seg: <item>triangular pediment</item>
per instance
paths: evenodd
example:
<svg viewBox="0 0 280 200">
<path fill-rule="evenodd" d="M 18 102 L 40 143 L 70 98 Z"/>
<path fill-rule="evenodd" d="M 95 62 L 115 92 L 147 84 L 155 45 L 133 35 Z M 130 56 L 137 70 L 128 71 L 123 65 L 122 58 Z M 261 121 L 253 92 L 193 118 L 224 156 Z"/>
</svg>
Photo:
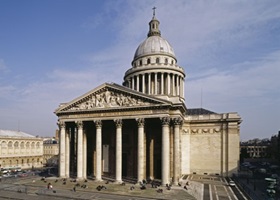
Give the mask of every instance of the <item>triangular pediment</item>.
<svg viewBox="0 0 280 200">
<path fill-rule="evenodd" d="M 143 107 L 166 105 L 170 105 L 171 102 L 156 98 L 130 89 L 113 83 L 113 84 L 106 83 L 102 85 L 75 99 L 69 102 L 70 103 L 61 104 L 59 108 L 55 112 L 56 114 L 60 113 L 71 112 L 89 111 L 100 110 L 104 110 L 128 108 Z"/>
</svg>

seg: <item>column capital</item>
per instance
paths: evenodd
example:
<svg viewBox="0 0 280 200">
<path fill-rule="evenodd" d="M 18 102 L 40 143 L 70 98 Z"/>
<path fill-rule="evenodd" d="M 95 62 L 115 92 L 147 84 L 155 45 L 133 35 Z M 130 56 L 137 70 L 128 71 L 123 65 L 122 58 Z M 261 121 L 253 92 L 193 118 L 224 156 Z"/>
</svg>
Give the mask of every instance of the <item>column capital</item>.
<svg viewBox="0 0 280 200">
<path fill-rule="evenodd" d="M 122 126 L 122 119 L 114 119 L 114 123 L 115 122 L 117 128 L 121 128 Z"/>
<path fill-rule="evenodd" d="M 164 117 L 160 118 L 160 119 L 162 123 L 162 125 L 169 125 L 170 123 L 170 117 Z"/>
<path fill-rule="evenodd" d="M 102 121 L 100 120 L 94 120 L 94 122 L 96 126 L 96 128 L 101 128 L 102 126 Z"/>
<path fill-rule="evenodd" d="M 183 122 L 183 119 L 181 117 L 177 117 L 172 119 L 174 125 L 180 125 L 181 126 Z"/>
<path fill-rule="evenodd" d="M 77 121 L 75 122 L 78 128 L 78 129 L 82 129 L 83 127 L 83 121 Z"/>
<path fill-rule="evenodd" d="M 58 126 L 61 130 L 61 128 L 65 128 L 66 127 L 66 123 L 64 121 L 60 121 L 60 119 L 57 123 Z"/>
<path fill-rule="evenodd" d="M 145 119 L 143 118 L 137 118 L 136 121 L 137 121 L 138 127 L 143 127 L 145 123 Z"/>
</svg>

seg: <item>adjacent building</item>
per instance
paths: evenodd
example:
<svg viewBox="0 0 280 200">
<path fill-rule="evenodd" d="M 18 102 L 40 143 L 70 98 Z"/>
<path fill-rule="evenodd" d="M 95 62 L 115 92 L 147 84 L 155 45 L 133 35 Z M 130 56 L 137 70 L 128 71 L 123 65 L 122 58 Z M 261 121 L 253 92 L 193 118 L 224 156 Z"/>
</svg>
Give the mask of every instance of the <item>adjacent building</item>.
<svg viewBox="0 0 280 200">
<path fill-rule="evenodd" d="M 15 168 L 30 169 L 35 168 L 42 167 L 43 159 L 43 139 L 20 131 L 4 130 L 0 130 L 0 164 L 1 168 Z"/>
<path fill-rule="evenodd" d="M 57 167 L 58 165 L 59 156 L 58 158 L 59 153 L 59 145 L 58 140 L 57 140 L 54 138 L 44 138 L 43 145 L 43 164 L 44 166 L 48 166 Z"/>
<path fill-rule="evenodd" d="M 239 156 L 240 128 L 241 119 L 237 112 L 220 114 L 201 108 L 188 108 L 185 103 L 185 80 L 186 74 L 184 68 L 178 65 L 174 50 L 168 41 L 162 37 L 159 27 L 160 22 L 156 19 L 155 12 L 149 24 L 149 29 L 147 37 L 137 48 L 130 68 L 125 72 L 123 84 L 105 83 L 93 89 L 85 94 L 59 106 L 55 111 L 58 118 L 60 140 L 59 173 L 60 177 L 68 177 L 72 174 L 76 174 L 76 179 L 85 179 L 89 175 L 93 175 L 96 180 L 102 180 L 103 176 L 114 176 L 116 182 L 121 182 L 123 177 L 129 177 L 139 181 L 146 179 L 160 179 L 163 185 L 172 182 L 176 185 L 182 175 L 194 173 L 201 174 L 214 174 L 224 176 L 230 176 L 238 170 Z"/>
</svg>

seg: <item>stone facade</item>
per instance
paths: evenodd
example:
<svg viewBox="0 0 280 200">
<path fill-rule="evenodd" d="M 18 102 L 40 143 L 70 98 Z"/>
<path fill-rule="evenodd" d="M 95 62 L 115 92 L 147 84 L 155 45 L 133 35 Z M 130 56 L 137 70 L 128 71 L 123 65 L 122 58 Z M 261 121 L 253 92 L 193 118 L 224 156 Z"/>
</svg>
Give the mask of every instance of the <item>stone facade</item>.
<svg viewBox="0 0 280 200">
<path fill-rule="evenodd" d="M 203 109 L 188 109 L 185 104 L 184 92 L 185 70 L 177 64 L 177 60 L 172 47 L 161 35 L 159 28 L 159 22 L 155 17 L 155 12 L 149 24 L 148 37 L 140 44 L 135 53 L 131 68 L 126 71 L 124 78 L 123 86 L 113 83 L 105 83 L 83 95 L 67 103 L 61 104 L 54 113 L 58 116 L 58 121 L 60 136 L 60 161 L 59 172 L 61 177 L 68 177 L 72 174 L 78 179 L 85 179 L 89 175 L 93 175 L 96 180 L 102 180 L 102 176 L 114 176 L 117 182 L 121 182 L 123 177 L 131 177 L 139 182 L 145 179 L 160 179 L 163 185 L 172 182 L 176 185 L 183 174 L 197 173 L 218 174 L 224 176 L 228 176 L 237 171 L 239 162 L 239 126 L 241 119 L 237 113 L 229 113 L 219 114 Z"/>
<path fill-rule="evenodd" d="M 59 160 L 59 144 L 57 140 L 52 138 L 48 138 L 48 139 L 45 138 L 43 142 L 43 165 L 48 166 L 58 166 Z"/>
<path fill-rule="evenodd" d="M 6 168 L 19 167 L 23 169 L 27 169 L 36 168 L 42 167 L 43 157 L 43 140 L 44 139 L 25 134 L 23 137 L 19 134 L 23 132 L 17 132 L 17 135 L 12 134 L 17 131 L 14 131 L 1 130 L 0 139 L 0 162 L 1 168 Z"/>
</svg>

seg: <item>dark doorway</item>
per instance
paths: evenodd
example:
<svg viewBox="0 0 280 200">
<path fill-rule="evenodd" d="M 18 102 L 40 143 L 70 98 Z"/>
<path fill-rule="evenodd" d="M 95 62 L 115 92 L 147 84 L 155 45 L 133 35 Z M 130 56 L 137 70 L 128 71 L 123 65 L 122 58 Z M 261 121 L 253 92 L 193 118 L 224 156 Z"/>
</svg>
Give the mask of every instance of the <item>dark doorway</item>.
<svg viewBox="0 0 280 200">
<path fill-rule="evenodd" d="M 127 175 L 127 155 L 128 154 L 124 153 L 122 155 L 122 176 L 126 177 Z"/>
<path fill-rule="evenodd" d="M 155 176 L 156 179 L 161 179 L 161 170 L 162 172 L 161 167 L 161 159 L 156 159 L 156 163 L 155 167 L 156 171 L 155 169 L 155 174 L 156 178 Z"/>
</svg>

